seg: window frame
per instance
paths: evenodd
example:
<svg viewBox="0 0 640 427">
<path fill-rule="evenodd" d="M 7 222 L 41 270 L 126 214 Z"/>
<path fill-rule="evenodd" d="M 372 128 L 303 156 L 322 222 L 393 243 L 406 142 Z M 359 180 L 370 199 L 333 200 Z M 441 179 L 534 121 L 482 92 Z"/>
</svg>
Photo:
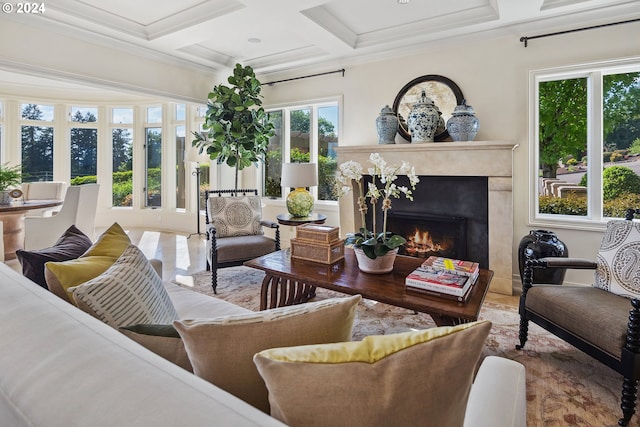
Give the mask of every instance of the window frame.
<svg viewBox="0 0 640 427">
<path fill-rule="evenodd" d="M 264 106 L 265 112 L 283 111 L 283 119 L 282 127 L 288 131 L 282 135 L 282 163 L 290 162 L 291 148 L 291 140 L 289 131 L 290 127 L 290 112 L 298 110 L 309 109 L 310 130 L 309 140 L 310 146 L 310 163 L 314 163 L 318 164 L 319 146 L 320 145 L 318 128 L 319 118 L 319 108 L 335 106 L 337 109 L 337 138 L 339 146 L 342 139 L 343 118 L 342 120 L 343 104 L 341 96 L 331 97 Z M 338 206 L 338 200 L 318 200 L 318 185 L 311 188 L 310 191 L 314 198 L 314 205 L 321 206 Z M 259 171 L 256 178 L 256 184 L 262 194 L 265 178 L 265 173 L 264 162 L 260 162 L 259 167 Z M 284 202 L 290 192 L 289 188 L 282 187 L 281 197 L 267 199 L 273 201 Z"/>
<path fill-rule="evenodd" d="M 529 72 L 529 187 L 528 226 L 545 226 L 585 230 L 602 230 L 611 218 L 603 216 L 602 183 L 603 157 L 603 76 L 608 75 L 640 71 L 640 56 L 624 59 L 534 70 Z M 567 79 L 586 78 L 587 82 L 587 173 L 589 177 L 589 184 L 587 192 L 587 216 L 579 216 L 539 213 L 539 206 L 539 106 L 539 84 L 542 82 Z"/>
</svg>

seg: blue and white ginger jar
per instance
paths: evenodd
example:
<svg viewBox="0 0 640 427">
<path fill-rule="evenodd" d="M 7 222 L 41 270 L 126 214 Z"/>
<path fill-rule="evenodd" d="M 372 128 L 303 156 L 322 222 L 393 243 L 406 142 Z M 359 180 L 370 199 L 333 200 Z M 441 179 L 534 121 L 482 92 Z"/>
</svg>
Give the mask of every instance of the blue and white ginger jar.
<svg viewBox="0 0 640 427">
<path fill-rule="evenodd" d="M 408 116 L 407 120 L 412 143 L 417 143 L 434 142 L 434 138 L 438 127 L 440 115 L 432 99 L 427 96 L 423 89 L 420 99 L 413 107 Z"/>
<path fill-rule="evenodd" d="M 379 115 L 376 119 L 376 125 L 378 136 L 378 144 L 395 144 L 395 135 L 397 135 L 399 123 L 398 118 L 392 109 L 387 104 L 381 111 Z"/>
<path fill-rule="evenodd" d="M 452 114 L 452 116 L 447 122 L 447 131 L 454 141 L 472 141 L 478 132 L 479 128 L 479 119 L 476 117 L 472 106 L 466 104 L 466 100 L 463 100 L 461 105 L 456 106 Z"/>
</svg>

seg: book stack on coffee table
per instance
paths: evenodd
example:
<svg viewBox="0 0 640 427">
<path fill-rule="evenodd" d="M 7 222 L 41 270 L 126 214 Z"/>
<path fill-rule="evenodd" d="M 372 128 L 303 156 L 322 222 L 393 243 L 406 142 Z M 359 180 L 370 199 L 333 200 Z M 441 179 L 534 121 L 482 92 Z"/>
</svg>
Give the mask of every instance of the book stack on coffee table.
<svg viewBox="0 0 640 427">
<path fill-rule="evenodd" d="M 419 267 L 406 277 L 405 282 L 407 290 L 419 292 L 454 300 L 461 302 L 466 302 L 477 279 L 479 274 L 479 264 L 476 262 L 432 256 L 424 261 Z"/>
</svg>

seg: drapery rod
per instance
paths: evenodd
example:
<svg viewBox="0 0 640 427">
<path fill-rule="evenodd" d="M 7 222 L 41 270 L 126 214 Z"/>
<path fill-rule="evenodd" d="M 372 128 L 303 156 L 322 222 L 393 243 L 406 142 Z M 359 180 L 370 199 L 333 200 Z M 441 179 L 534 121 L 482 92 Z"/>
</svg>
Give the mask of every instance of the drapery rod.
<svg viewBox="0 0 640 427">
<path fill-rule="evenodd" d="M 533 36 L 528 37 L 524 36 L 520 38 L 520 42 L 524 42 L 524 47 L 528 47 L 528 40 L 546 37 L 559 35 L 581 31 L 594 29 L 623 24 L 640 21 L 640 17 L 636 19 L 634 19 L 623 21 L 598 25 L 587 27 L 569 30 L 551 33 Z"/>
<path fill-rule="evenodd" d="M 331 74 L 338 73 L 342 73 L 342 77 L 344 77 L 345 71 L 344 67 L 343 69 L 332 71 L 321 73 L 292 78 L 275 81 L 272 82 L 262 83 L 262 85 L 266 85 L 271 86 L 275 84 L 285 82 L 302 79 L 313 77 L 321 76 Z"/>
</svg>

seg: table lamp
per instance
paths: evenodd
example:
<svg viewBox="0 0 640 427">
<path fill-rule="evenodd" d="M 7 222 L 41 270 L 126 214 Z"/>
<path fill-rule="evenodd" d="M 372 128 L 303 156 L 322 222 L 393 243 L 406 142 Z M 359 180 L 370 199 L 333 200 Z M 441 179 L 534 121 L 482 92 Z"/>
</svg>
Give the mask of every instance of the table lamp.
<svg viewBox="0 0 640 427">
<path fill-rule="evenodd" d="M 291 191 L 287 197 L 286 202 L 288 212 L 294 217 L 305 217 L 309 215 L 312 210 L 314 202 L 313 196 L 309 192 L 306 187 L 316 186 L 318 183 L 315 163 L 284 163 L 282 167 L 281 185 L 286 188 L 292 187 L 296 189 Z"/>
</svg>

